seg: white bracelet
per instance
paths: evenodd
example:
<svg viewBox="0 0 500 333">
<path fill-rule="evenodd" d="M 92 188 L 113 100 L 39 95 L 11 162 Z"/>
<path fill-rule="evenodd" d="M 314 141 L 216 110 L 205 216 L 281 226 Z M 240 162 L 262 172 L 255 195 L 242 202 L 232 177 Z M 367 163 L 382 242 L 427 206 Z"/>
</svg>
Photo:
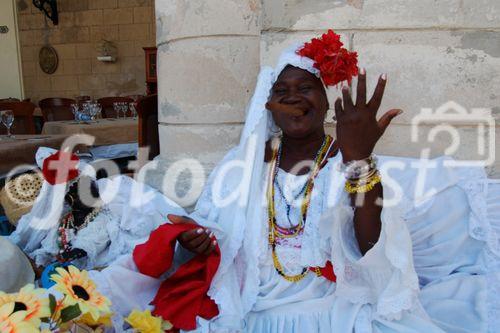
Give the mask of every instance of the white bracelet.
<svg viewBox="0 0 500 333">
<path fill-rule="evenodd" d="M 357 160 L 351 161 L 347 163 L 338 163 L 338 171 L 343 172 L 345 177 L 348 179 L 356 179 L 360 177 L 360 176 L 369 172 L 373 169 L 377 167 L 378 158 L 375 154 L 371 154 L 369 157 L 361 160 Z"/>
</svg>

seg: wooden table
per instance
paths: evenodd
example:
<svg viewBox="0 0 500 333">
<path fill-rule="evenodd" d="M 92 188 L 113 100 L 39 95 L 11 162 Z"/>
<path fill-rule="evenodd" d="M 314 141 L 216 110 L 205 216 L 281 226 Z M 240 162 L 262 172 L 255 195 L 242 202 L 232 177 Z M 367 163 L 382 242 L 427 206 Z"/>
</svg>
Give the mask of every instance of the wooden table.
<svg viewBox="0 0 500 333">
<path fill-rule="evenodd" d="M 56 149 L 60 148 L 63 142 L 67 137 L 67 135 L 17 135 L 13 138 L 9 138 L 4 135 L 0 135 L 0 176 L 3 176 L 9 172 L 15 167 L 22 164 L 35 165 L 35 155 L 38 148 L 42 146 Z"/>
<path fill-rule="evenodd" d="M 95 138 L 94 146 L 111 145 L 115 144 L 137 142 L 138 138 L 138 120 L 131 118 L 122 118 L 118 119 L 110 118 L 99 119 L 95 122 L 87 123 L 78 123 L 74 121 L 56 121 L 46 122 L 42 130 L 42 134 L 62 134 L 68 136 L 75 134 L 86 134 L 94 136 Z"/>
</svg>

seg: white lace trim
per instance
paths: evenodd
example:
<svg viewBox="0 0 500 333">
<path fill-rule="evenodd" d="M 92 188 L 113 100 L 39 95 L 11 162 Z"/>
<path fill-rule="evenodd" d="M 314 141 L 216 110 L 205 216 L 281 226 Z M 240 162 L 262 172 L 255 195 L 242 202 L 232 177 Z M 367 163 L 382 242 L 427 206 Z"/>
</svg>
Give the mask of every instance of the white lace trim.
<svg viewBox="0 0 500 333">
<path fill-rule="evenodd" d="M 382 230 L 378 242 L 362 257 L 359 251 L 352 224 L 353 210 L 348 203 L 348 198 L 345 193 L 343 201 L 333 209 L 331 215 L 325 215 L 322 220 L 322 233 L 326 233 L 330 230 L 332 249 L 332 259 L 337 280 L 337 288 L 336 293 L 339 297 L 343 297 L 356 304 L 371 304 L 376 306 L 376 313 L 380 316 L 389 320 L 401 318 L 403 311 L 412 309 L 417 300 L 418 290 L 418 279 L 413 266 L 412 249 L 412 244 L 409 232 L 401 216 L 401 212 L 394 208 L 384 208 L 381 216 L 382 224 Z M 330 221 L 337 221 L 332 225 Z"/>
<path fill-rule="evenodd" d="M 329 243 L 323 241 L 319 229 L 319 222 L 323 213 L 328 210 L 326 199 L 328 195 L 329 184 L 329 179 L 332 163 L 329 161 L 320 171 L 315 180 L 312 195 L 310 206 L 308 211 L 307 222 L 304 231 L 303 244 L 301 254 L 301 264 L 306 267 L 323 267 L 330 258 L 330 248 Z"/>
<path fill-rule="evenodd" d="M 303 43 L 295 43 L 289 47 L 285 50 L 282 53 L 275 68 L 274 74 L 273 81 L 276 81 L 279 75 L 283 70 L 286 66 L 290 65 L 307 71 L 319 77 L 319 70 L 314 67 L 314 61 L 307 57 L 303 57 L 296 54 L 296 52 L 300 47 L 304 45 Z"/>
<path fill-rule="evenodd" d="M 500 181 L 487 179 L 467 181 L 459 183 L 466 193 L 468 198 L 471 209 L 469 223 L 469 233 L 472 238 L 485 242 L 483 253 L 483 257 L 485 263 L 487 287 L 488 331 L 492 333 L 497 331 L 500 324 L 500 299 L 498 296 L 500 293 Z"/>
</svg>

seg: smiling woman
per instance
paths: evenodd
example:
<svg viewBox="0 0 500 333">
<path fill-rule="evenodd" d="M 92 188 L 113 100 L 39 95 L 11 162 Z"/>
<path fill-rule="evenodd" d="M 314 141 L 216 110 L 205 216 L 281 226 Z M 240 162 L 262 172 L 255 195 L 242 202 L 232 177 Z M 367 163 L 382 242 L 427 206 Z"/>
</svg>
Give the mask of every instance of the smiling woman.
<svg viewBox="0 0 500 333">
<path fill-rule="evenodd" d="M 196 307 L 184 307 L 191 317 L 197 317 L 195 332 L 322 332 L 487 332 L 489 309 L 498 309 L 497 301 L 491 288 L 499 285 L 497 281 L 488 285 L 493 269 L 500 262 L 496 230 L 500 229 L 498 214 L 491 218 L 482 213 L 492 210 L 488 181 L 483 170 L 452 170 L 438 160 L 423 189 L 426 194 L 431 187 L 440 189 L 428 197 L 411 196 L 420 179 L 409 167 L 421 169 L 424 161 L 376 157 L 371 153 L 393 118 L 401 112 L 393 108 L 377 118 L 388 76 L 380 75 L 372 96 L 366 91 L 366 70 L 360 69 L 354 99 L 347 85 L 342 88 L 342 97 L 335 102 L 337 138 L 325 134 L 324 122 L 329 103 L 324 90 L 329 86 L 349 82 L 358 70 L 352 71 L 354 55 L 343 49 L 338 36 L 330 31 L 320 38 L 284 51 L 275 68 L 264 67 L 259 74 L 254 96 L 251 100 L 239 145 L 230 150 L 211 175 L 193 213 L 188 216 L 168 215 L 170 222 L 186 229 L 177 236 L 179 261 L 199 265 L 220 252 L 220 263 L 211 281 L 203 280 L 198 283 L 218 307 L 218 315 L 197 312 Z M 142 275 L 137 269 L 145 265 L 156 267 L 170 266 L 171 260 L 159 255 L 174 245 L 165 237 L 151 244 L 150 256 L 125 257 L 93 277 L 125 316 L 137 303 L 147 307 L 173 278 L 188 294 L 179 296 L 175 306 L 201 301 L 208 296 L 201 292 L 194 296 L 188 278 L 175 280 L 177 273 L 165 280 Z M 154 302 L 153 313 L 172 314 L 170 304 Z M 495 240 L 491 243 L 473 232 L 478 224 Z M 392 164 L 402 168 L 396 175 L 379 172 Z M 400 191 L 398 200 L 388 201 L 395 190 L 394 182 Z M 164 319 L 183 324 L 180 317 Z M 312 50 L 311 57 L 303 55 L 303 49 Z M 142 290 L 126 294 L 123 290 Z"/>
</svg>

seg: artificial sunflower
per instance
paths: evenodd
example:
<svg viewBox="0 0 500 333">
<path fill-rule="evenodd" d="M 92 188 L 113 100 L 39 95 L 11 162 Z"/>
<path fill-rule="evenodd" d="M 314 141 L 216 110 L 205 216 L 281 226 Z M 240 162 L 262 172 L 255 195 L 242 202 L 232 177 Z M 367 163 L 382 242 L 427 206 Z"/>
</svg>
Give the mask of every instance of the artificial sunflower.
<svg viewBox="0 0 500 333">
<path fill-rule="evenodd" d="M 55 281 L 55 289 L 59 291 L 65 295 L 64 300 L 64 304 L 67 306 L 78 304 L 79 307 L 82 314 L 89 313 L 92 318 L 96 321 L 102 314 L 111 313 L 110 308 L 111 302 L 104 296 L 97 291 L 95 284 L 92 280 L 90 280 L 86 271 L 81 271 L 73 266 L 68 266 L 66 270 L 60 267 L 56 268 L 57 274 L 52 275 L 52 280 Z"/>
<path fill-rule="evenodd" d="M 96 320 L 89 314 L 87 313 L 79 317 L 76 321 L 77 323 L 85 325 L 93 328 L 101 326 L 111 327 L 112 325 L 111 319 L 112 315 L 112 313 L 108 313 L 101 316 Z"/>
<path fill-rule="evenodd" d="M 39 327 L 41 322 L 41 318 L 45 318 L 50 317 L 49 299 L 45 297 L 46 291 L 45 289 L 36 289 L 33 284 L 28 284 L 21 289 L 16 293 L 7 294 L 0 291 L 0 306 L 4 304 L 12 302 L 15 304 L 13 312 L 26 311 L 26 316 L 24 320 L 31 322 L 34 326 Z"/>
<path fill-rule="evenodd" d="M 125 320 L 126 322 L 130 324 L 135 331 L 141 333 L 161 333 L 172 328 L 171 323 L 167 321 L 163 321 L 162 318 L 153 316 L 149 309 L 142 312 L 137 310 L 133 310 Z"/>
<path fill-rule="evenodd" d="M 5 333 L 38 333 L 39 331 L 31 322 L 25 321 L 27 313 L 26 311 L 18 311 L 14 312 L 15 305 L 14 301 L 0 306 L 0 332 Z"/>
</svg>

